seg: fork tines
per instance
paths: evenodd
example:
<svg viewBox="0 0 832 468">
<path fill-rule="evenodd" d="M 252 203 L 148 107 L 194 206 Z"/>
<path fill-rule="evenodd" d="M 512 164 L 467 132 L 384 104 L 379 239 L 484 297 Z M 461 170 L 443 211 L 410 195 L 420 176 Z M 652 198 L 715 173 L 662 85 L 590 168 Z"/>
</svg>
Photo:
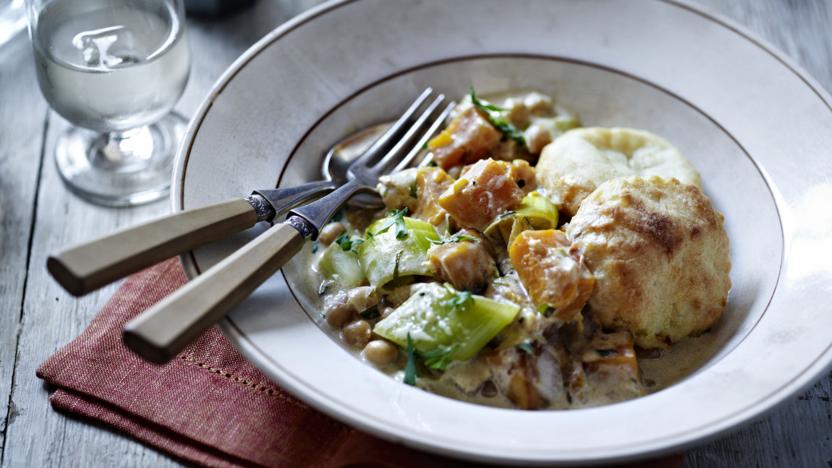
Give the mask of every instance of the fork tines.
<svg viewBox="0 0 832 468">
<path fill-rule="evenodd" d="M 429 100 L 435 91 L 428 86 L 397 120 L 378 138 L 364 154 L 355 161 L 354 166 L 362 166 L 366 174 L 373 177 L 377 177 L 385 173 L 399 171 L 409 166 L 420 153 L 423 147 L 442 125 L 455 104 L 452 102 L 442 107 L 445 96 L 440 94 Z"/>
</svg>

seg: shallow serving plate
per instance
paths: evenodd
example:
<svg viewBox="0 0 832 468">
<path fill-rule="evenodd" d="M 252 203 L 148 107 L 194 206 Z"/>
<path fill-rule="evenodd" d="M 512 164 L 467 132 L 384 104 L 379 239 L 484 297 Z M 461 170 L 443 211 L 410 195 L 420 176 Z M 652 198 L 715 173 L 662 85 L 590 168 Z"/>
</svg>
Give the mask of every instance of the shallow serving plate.
<svg viewBox="0 0 832 468">
<path fill-rule="evenodd" d="M 828 204 L 832 197 L 832 112 L 829 95 L 790 62 L 734 24 L 677 1 L 590 1 L 514 0 L 508 9 L 504 0 L 344 0 L 321 5 L 272 32 L 237 60 L 219 81 L 192 122 L 174 173 L 173 205 L 177 211 L 247 194 L 253 188 L 295 183 L 317 177 L 322 154 L 329 145 L 357 129 L 392 118 L 427 84 L 453 97 L 463 95 L 472 84 L 481 93 L 511 88 L 532 88 L 555 95 L 560 103 L 577 111 L 586 125 L 627 126 L 655 131 L 680 147 L 702 174 L 706 191 L 724 214 L 731 242 L 734 285 L 725 317 L 708 336 L 674 355 L 674 385 L 645 397 L 620 404 L 575 411 L 526 412 L 488 408 L 439 397 L 399 383 L 359 361 L 319 327 L 314 295 L 297 280 L 310 266 L 302 257 L 271 279 L 222 323 L 223 330 L 248 358 L 281 385 L 311 405 L 339 419 L 390 440 L 449 455 L 494 462 L 564 463 L 624 460 L 675 450 L 723 432 L 755 417 L 811 383 L 832 361 L 832 316 L 828 312 L 832 288 L 832 221 Z M 190 276 L 197 275 L 261 230 L 262 226 L 226 242 L 212 245 L 182 257 Z"/>
</svg>

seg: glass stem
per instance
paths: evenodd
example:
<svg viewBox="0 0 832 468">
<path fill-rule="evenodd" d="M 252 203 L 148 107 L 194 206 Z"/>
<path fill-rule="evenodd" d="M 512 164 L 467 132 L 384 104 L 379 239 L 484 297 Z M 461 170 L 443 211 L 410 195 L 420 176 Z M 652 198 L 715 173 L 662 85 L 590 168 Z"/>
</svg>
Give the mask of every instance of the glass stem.
<svg viewBox="0 0 832 468">
<path fill-rule="evenodd" d="M 123 131 L 104 133 L 97 138 L 91 149 L 90 158 L 93 165 L 103 169 L 121 171 L 131 171 L 140 170 L 148 165 L 153 155 L 154 149 L 154 139 L 150 127 L 144 126 Z"/>
</svg>

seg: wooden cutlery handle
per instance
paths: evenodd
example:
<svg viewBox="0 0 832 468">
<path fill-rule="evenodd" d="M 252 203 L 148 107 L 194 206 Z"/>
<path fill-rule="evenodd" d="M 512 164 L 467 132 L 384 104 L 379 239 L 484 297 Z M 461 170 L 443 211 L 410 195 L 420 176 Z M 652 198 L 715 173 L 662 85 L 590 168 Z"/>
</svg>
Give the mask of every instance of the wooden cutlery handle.
<svg viewBox="0 0 832 468">
<path fill-rule="evenodd" d="M 300 250 L 305 239 L 294 226 L 280 222 L 217 264 L 126 324 L 123 330 L 123 342 L 132 350 L 149 362 L 166 363 L 203 332 L 218 321 L 232 308 L 252 293 L 256 288 L 277 271 Z"/>
<path fill-rule="evenodd" d="M 257 215 L 249 202 L 244 199 L 238 199 L 174 214 L 137 226 L 122 230 L 115 233 L 69 249 L 48 258 L 46 267 L 58 283 L 73 295 L 80 296 L 144 268 L 203 244 L 220 239 L 253 226 L 257 221 Z"/>
</svg>

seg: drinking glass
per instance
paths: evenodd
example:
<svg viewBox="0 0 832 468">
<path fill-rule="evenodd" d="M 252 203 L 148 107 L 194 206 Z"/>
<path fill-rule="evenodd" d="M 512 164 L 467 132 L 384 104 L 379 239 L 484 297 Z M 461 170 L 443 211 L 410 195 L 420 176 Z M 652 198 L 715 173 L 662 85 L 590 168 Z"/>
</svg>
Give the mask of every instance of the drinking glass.
<svg viewBox="0 0 832 468">
<path fill-rule="evenodd" d="M 44 96 L 54 110 L 74 125 L 59 138 L 55 147 L 55 158 L 58 171 L 68 187 L 83 198 L 98 204 L 114 206 L 130 206 L 149 202 L 164 197 L 169 190 L 173 158 L 186 126 L 186 120 L 171 110 L 181 96 L 189 76 L 190 56 L 185 34 L 184 10 L 182 0 L 27 0 L 27 10 L 39 84 Z"/>
</svg>

